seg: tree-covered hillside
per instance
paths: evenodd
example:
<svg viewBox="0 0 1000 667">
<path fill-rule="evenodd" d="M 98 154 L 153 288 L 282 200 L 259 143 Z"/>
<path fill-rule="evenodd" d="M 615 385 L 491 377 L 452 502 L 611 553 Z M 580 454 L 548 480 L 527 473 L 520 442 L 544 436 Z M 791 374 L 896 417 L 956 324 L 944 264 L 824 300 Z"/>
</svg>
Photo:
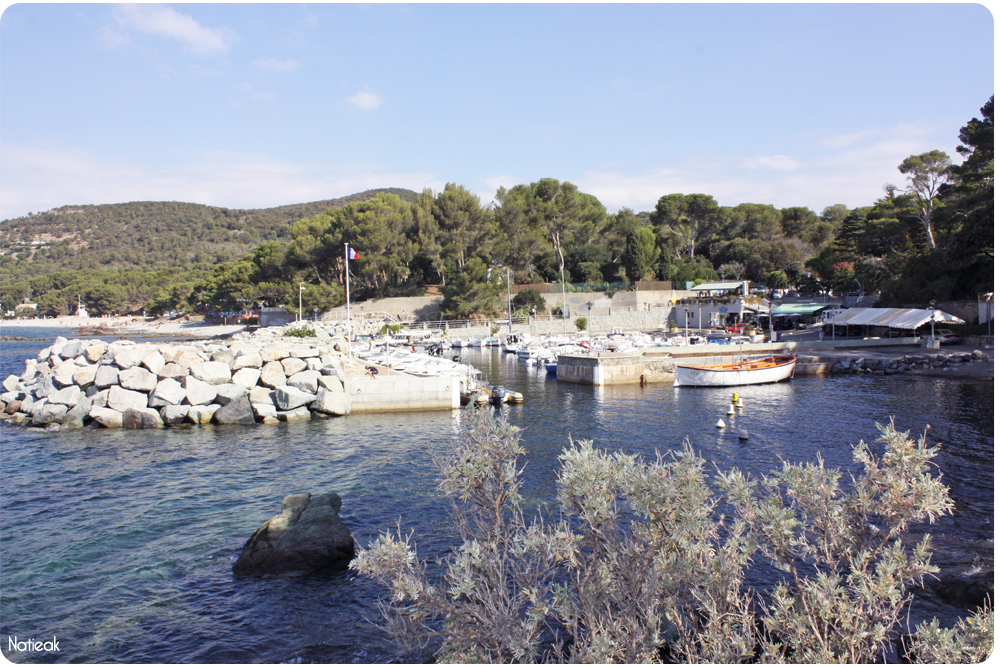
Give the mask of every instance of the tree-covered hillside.
<svg viewBox="0 0 1000 667">
<path fill-rule="evenodd" d="M 0 250 L 5 258 L 16 257 L 17 272 L 26 277 L 73 269 L 138 267 L 188 269 L 197 264 L 216 263 L 239 258 L 260 243 L 285 237 L 292 223 L 317 213 L 367 199 L 381 192 L 391 192 L 410 202 L 416 201 L 417 193 L 400 189 L 377 189 L 342 198 L 256 210 L 232 209 L 180 202 L 134 202 L 118 204 L 63 206 L 49 211 L 3 221 L 0 225 Z"/>
<path fill-rule="evenodd" d="M 170 288 L 174 282 L 192 282 L 222 263 L 241 258 L 261 243 L 286 238 L 291 224 L 305 217 L 385 193 L 393 193 L 405 201 L 416 202 L 417 193 L 404 189 L 387 188 L 368 191 L 341 198 L 262 209 L 232 209 L 180 202 L 137 202 L 97 205 L 69 205 L 0 222 L 0 292 L 5 311 L 26 297 L 40 299 L 53 291 L 63 291 L 75 285 L 75 290 L 96 295 L 88 304 L 99 312 L 127 312 L 142 308 L 157 286 Z M 98 292 L 118 292 L 121 286 L 123 298 L 97 299 Z M 60 303 L 50 304 L 57 315 Z"/>
</svg>

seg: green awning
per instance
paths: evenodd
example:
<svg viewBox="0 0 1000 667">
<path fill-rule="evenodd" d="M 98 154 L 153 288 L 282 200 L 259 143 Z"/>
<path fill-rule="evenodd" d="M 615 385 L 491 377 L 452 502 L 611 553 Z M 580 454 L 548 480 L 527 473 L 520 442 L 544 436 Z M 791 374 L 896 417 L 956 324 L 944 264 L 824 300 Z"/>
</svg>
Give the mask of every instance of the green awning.
<svg viewBox="0 0 1000 667">
<path fill-rule="evenodd" d="M 771 316 L 811 315 L 813 315 L 827 308 L 832 307 L 832 304 L 783 304 L 778 306 L 772 307 L 771 312 Z"/>
</svg>

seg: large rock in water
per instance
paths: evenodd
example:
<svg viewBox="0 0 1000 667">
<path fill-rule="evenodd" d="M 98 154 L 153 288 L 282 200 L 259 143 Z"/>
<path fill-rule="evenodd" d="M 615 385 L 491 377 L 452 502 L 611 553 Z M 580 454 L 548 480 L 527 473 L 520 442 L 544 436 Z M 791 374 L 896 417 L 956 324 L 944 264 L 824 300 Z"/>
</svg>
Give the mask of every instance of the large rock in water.
<svg viewBox="0 0 1000 667">
<path fill-rule="evenodd" d="M 346 566 L 354 555 L 354 539 L 339 517 L 341 498 L 335 493 L 316 495 L 306 493 L 286 496 L 282 503 L 282 513 L 266 521 L 245 544 L 241 554 L 233 566 L 234 575 L 243 576 L 305 572 L 332 566 Z"/>
</svg>

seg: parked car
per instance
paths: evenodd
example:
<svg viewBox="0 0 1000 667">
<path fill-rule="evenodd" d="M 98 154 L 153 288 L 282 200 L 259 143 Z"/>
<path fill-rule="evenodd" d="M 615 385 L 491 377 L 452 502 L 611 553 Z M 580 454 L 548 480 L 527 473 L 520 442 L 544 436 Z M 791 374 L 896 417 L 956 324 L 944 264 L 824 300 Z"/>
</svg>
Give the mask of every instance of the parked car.
<svg viewBox="0 0 1000 667">
<path fill-rule="evenodd" d="M 948 331 L 935 332 L 935 339 L 939 341 L 941 345 L 960 344 L 962 340 L 962 337 L 956 333 Z"/>
</svg>

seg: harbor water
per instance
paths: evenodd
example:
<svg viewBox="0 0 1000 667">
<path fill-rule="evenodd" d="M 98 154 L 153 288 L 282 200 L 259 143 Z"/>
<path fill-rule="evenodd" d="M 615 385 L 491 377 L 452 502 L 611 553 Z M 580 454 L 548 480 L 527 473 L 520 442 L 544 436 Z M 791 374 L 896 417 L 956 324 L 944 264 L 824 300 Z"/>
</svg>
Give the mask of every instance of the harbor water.
<svg viewBox="0 0 1000 667">
<path fill-rule="evenodd" d="M 439 493 L 432 461 L 462 431 L 458 411 L 359 415 L 270 426 L 211 426 L 145 431 L 89 429 L 55 432 L 0 426 L 0 639 L 59 640 L 59 652 L 4 652 L 15 662 L 296 662 L 381 663 L 400 660 L 397 650 L 378 630 L 377 600 L 386 590 L 352 571 L 263 579 L 235 579 L 231 568 L 247 538 L 268 518 L 278 513 L 285 494 L 335 492 L 343 496 L 342 518 L 362 548 L 385 530 L 411 531 L 421 559 L 439 560 L 456 544 L 448 501 Z M 571 438 L 593 440 L 596 446 L 651 458 L 680 447 L 686 438 L 709 463 L 758 475 L 777 469 L 780 459 L 806 463 L 821 455 L 827 466 L 855 472 L 850 445 L 864 439 L 878 452 L 876 424 L 894 418 L 897 428 L 918 435 L 930 424 L 930 439 L 942 447 L 936 461 L 956 503 L 955 514 L 931 525 L 936 564 L 959 572 L 974 568 L 984 556 L 992 569 L 994 525 L 994 406 L 992 382 L 893 376 L 806 376 L 785 383 L 738 388 L 746 406 L 737 416 L 725 416 L 733 390 L 676 388 L 669 385 L 592 387 L 558 382 L 541 369 L 489 348 L 461 352 L 489 381 L 523 393 L 524 404 L 502 408 L 508 419 L 523 428 L 525 494 L 540 505 L 553 505 L 556 458 Z M 33 357 L 61 331 L 0 329 L 0 333 L 41 339 L 1 343 L 0 378 L 23 371 L 25 358 Z M 920 598 L 910 614 L 916 621 L 934 614 L 947 620 L 966 612 Z M 766 570 L 749 583 L 768 585 Z M 747 429 L 749 440 L 738 440 L 737 429 Z"/>
</svg>

